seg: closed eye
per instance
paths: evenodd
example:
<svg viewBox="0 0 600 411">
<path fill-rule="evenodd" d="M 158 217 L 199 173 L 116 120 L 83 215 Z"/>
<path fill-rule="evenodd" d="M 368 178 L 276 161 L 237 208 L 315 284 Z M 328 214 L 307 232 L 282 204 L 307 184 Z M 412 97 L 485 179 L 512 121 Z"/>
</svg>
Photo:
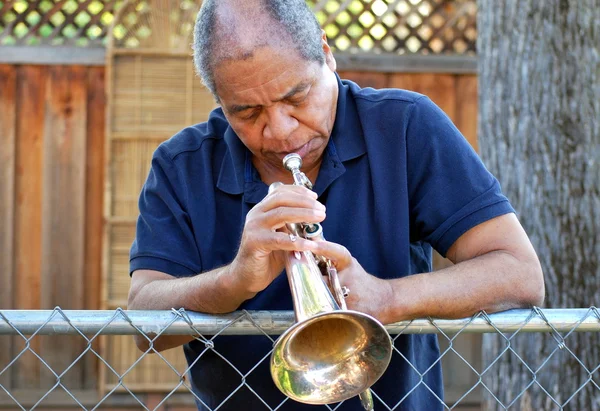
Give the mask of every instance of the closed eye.
<svg viewBox="0 0 600 411">
<path fill-rule="evenodd" d="M 243 119 L 244 120 L 249 120 L 253 119 L 257 117 L 260 111 L 260 109 L 258 108 L 252 108 L 254 109 L 249 109 L 241 113 L 239 113 L 239 117 Z"/>
<path fill-rule="evenodd" d="M 308 90 L 303 90 L 302 92 L 294 94 L 294 95 L 287 98 L 286 97 L 286 101 L 292 105 L 297 106 L 305 102 L 309 94 L 310 90 L 311 89 L 306 89 Z"/>
<path fill-rule="evenodd" d="M 306 101 L 308 94 L 307 92 L 306 95 L 298 97 L 296 96 L 293 98 L 287 99 L 287 101 L 291 104 L 295 106 L 299 106 L 301 104 Z"/>
</svg>

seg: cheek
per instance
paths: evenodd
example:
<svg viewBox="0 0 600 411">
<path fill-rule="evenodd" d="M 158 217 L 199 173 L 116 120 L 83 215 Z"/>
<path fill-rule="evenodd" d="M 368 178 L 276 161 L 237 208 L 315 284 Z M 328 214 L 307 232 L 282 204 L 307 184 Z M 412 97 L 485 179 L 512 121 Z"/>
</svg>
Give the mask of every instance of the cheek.
<svg viewBox="0 0 600 411">
<path fill-rule="evenodd" d="M 262 129 L 256 125 L 253 125 L 230 123 L 231 126 L 245 146 L 249 148 L 251 151 L 255 151 L 261 147 L 262 147 Z"/>
<path fill-rule="evenodd" d="M 311 123 L 314 129 L 318 130 L 323 133 L 329 134 L 331 132 L 335 118 L 334 114 L 336 103 L 332 98 L 331 100 L 329 90 L 325 89 L 320 94 L 315 96 L 311 101 L 308 108 Z"/>
<path fill-rule="evenodd" d="M 317 131 L 321 133 L 328 133 L 333 125 L 331 120 L 332 114 L 330 110 L 327 105 L 320 104 L 316 103 L 311 103 L 311 105 L 304 111 L 303 115 L 304 119 L 303 123 L 311 129 Z"/>
</svg>

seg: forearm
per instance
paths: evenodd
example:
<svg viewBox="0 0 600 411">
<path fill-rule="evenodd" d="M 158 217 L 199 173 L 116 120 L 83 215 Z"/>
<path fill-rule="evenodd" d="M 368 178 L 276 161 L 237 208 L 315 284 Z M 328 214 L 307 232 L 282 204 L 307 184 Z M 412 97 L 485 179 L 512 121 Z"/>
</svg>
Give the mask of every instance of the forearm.
<svg viewBox="0 0 600 411">
<path fill-rule="evenodd" d="M 166 310 L 183 308 L 189 311 L 217 314 L 234 311 L 246 299 L 252 298 L 254 294 L 248 292 L 239 284 L 234 279 L 230 272 L 230 267 L 227 266 L 188 278 L 175 278 L 159 273 L 149 271 L 140 274 L 149 279 L 140 286 L 131 289 L 128 305 L 128 310 Z M 154 340 L 155 335 L 148 335 L 149 339 L 153 339 L 152 346 L 157 352 L 182 345 L 192 340 L 194 336 L 173 336 L 165 335 Z M 149 349 L 150 343 L 144 336 L 135 336 L 136 344 L 140 350 L 145 351 Z"/>
<path fill-rule="evenodd" d="M 393 295 L 393 301 L 384 317 L 386 323 L 429 316 L 439 318 L 461 318 L 470 316 L 482 310 L 490 313 L 515 308 L 541 305 L 543 298 L 543 281 L 538 260 L 522 261 L 505 252 L 495 251 L 460 263 L 435 272 L 410 276 L 390 281 Z"/>
<path fill-rule="evenodd" d="M 184 308 L 186 310 L 214 314 L 230 312 L 238 308 L 242 302 L 255 296 L 243 288 L 243 284 L 238 283 L 230 273 L 230 266 L 225 266 L 220 268 L 191 277 L 181 278 L 172 277 L 156 279 L 147 282 L 137 290 L 132 289 L 129 296 L 128 308 L 134 310 L 163 310 Z"/>
</svg>

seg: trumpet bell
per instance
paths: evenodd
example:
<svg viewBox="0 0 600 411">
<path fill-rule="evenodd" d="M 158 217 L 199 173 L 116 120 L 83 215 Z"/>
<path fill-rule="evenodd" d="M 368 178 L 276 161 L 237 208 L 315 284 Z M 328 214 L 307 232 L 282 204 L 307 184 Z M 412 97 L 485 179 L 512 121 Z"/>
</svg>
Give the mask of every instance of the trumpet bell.
<svg viewBox="0 0 600 411">
<path fill-rule="evenodd" d="M 385 371 L 390 362 L 392 347 L 390 336 L 382 325 L 372 317 L 366 314 L 349 310 L 338 310 L 315 315 L 297 323 L 280 336 L 271 355 L 271 373 L 276 386 L 286 395 L 292 399 L 304 403 L 317 405 L 328 404 L 345 400 L 360 394 L 376 382 Z"/>
</svg>

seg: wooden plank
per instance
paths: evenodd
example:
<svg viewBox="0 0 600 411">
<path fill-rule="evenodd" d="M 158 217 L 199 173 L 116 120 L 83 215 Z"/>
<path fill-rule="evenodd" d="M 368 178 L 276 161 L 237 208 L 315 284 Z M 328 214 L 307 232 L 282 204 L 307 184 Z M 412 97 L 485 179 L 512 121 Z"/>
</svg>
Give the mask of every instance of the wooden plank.
<svg viewBox="0 0 600 411">
<path fill-rule="evenodd" d="M 411 90 L 426 95 L 435 103 L 454 121 L 456 120 L 456 93 L 454 76 L 450 74 L 436 74 L 426 73 L 424 74 L 392 74 L 390 81 L 390 87 Z"/>
<path fill-rule="evenodd" d="M 343 71 L 339 73 L 340 77 L 351 80 L 355 82 L 362 87 L 372 87 L 378 89 L 388 87 L 389 75 L 382 73 L 370 72 L 348 71 Z"/>
<path fill-rule="evenodd" d="M 112 214 L 112 207 L 111 156 L 113 127 L 112 122 L 114 107 L 114 85 L 115 81 L 114 70 L 115 58 L 113 54 L 114 50 L 110 41 L 107 51 L 107 55 L 105 71 L 105 96 L 107 103 L 105 107 L 106 117 L 105 127 L 104 166 L 104 175 L 103 216 L 105 223 L 103 228 L 102 245 L 101 280 L 100 287 L 101 293 L 100 304 L 102 309 L 106 309 L 108 297 L 108 274 L 110 263 L 110 238 L 111 224 L 108 220 Z M 110 377 L 106 367 L 100 365 L 98 379 L 98 390 L 102 394 L 107 392 L 106 385 L 107 381 Z M 99 354 L 104 358 L 111 354 L 109 349 L 110 341 L 107 336 L 101 336 L 100 341 Z"/>
<path fill-rule="evenodd" d="M 476 74 L 478 69 L 476 56 L 458 55 L 421 55 L 417 54 L 413 55 L 408 54 L 398 55 L 391 53 L 378 54 L 367 52 L 355 53 L 341 52 L 333 54 L 337 63 L 338 71 L 344 71 L 349 70 L 367 72 L 404 73 L 419 73 Z"/>
<path fill-rule="evenodd" d="M 115 392 L 105 399 L 99 407 L 95 408 L 102 399 L 97 390 L 82 390 L 70 389 L 71 394 L 80 401 L 82 405 L 88 409 L 100 409 L 114 411 L 131 411 L 144 409 L 132 395 L 125 391 Z M 62 388 L 58 387 L 49 394 L 39 406 L 34 409 L 37 411 L 41 410 L 56 411 L 70 409 L 81 411 L 81 408 L 75 402 Z M 184 390 L 180 389 L 169 397 L 164 405 L 170 410 L 176 409 L 181 410 L 197 410 L 197 408 L 191 408 L 194 404 L 194 398 Z M 35 405 L 39 399 L 47 393 L 48 388 L 32 390 L 14 390 L 10 393 L 17 399 L 24 408 L 29 409 Z M 15 403 L 4 391 L 0 389 L 0 410 L 22 410 Z M 148 394 L 139 391 L 137 387 L 131 389 L 143 403 L 147 401 Z M 162 399 L 173 388 L 172 386 L 162 392 Z"/>
<path fill-rule="evenodd" d="M 13 255 L 15 185 L 16 145 L 15 139 L 16 127 L 16 69 L 8 65 L 0 65 L 0 131 L 0 170 L 0 300 L 0 309 L 14 309 L 13 286 Z M 0 371 L 12 360 L 13 350 L 12 337 L 5 336 L 0 338 Z M 0 384 L 10 389 L 11 385 L 11 371 L 7 371 L 0 378 Z"/>
<path fill-rule="evenodd" d="M 41 234 L 40 230 L 42 218 L 42 177 L 45 87 L 46 83 L 46 68 L 38 66 L 22 66 L 17 69 L 16 153 L 15 205 L 14 236 L 15 257 L 14 273 L 15 307 L 19 309 L 40 309 L 41 265 Z M 39 383 L 40 362 L 32 353 L 25 353 L 15 366 L 14 375 L 15 388 L 37 388 Z M 31 348 L 39 353 L 39 338 L 31 341 Z M 22 339 L 17 338 L 16 349 L 22 349 L 24 344 Z"/>
<path fill-rule="evenodd" d="M 478 69 L 476 57 L 464 55 L 404 55 L 364 53 L 349 53 L 341 52 L 334 54 L 339 71 L 379 72 L 394 73 L 436 73 L 459 74 L 476 74 Z M 3 53 L 0 54 L 0 63 L 10 64 L 71 65 L 104 66 L 106 61 L 105 48 L 67 46 L 63 47 L 43 46 L 2 46 Z M 176 56 L 189 56 L 188 52 L 137 48 L 135 49 L 115 49 L 112 54 L 121 55 Z"/>
<path fill-rule="evenodd" d="M 105 119 L 105 110 L 106 98 L 105 94 L 104 69 L 96 68 L 89 68 L 87 79 L 87 134 L 86 167 L 85 228 L 84 295 L 85 308 L 92 310 L 101 309 L 100 301 L 101 295 L 100 286 L 102 273 L 101 268 L 102 256 L 103 216 Z M 94 356 L 86 356 L 85 367 L 84 388 L 93 388 L 97 386 L 97 379 L 98 359 Z M 99 352 L 99 340 L 92 345 L 94 349 Z"/>
<path fill-rule="evenodd" d="M 65 65 L 70 65 L 74 64 L 94 66 L 103 66 L 105 62 L 105 49 L 100 47 L 71 47 L 67 46 L 63 47 L 49 46 L 3 46 L 0 55 L 0 63 L 17 64 L 35 64 L 42 65 L 49 64 L 56 65 L 60 64 Z"/>
<path fill-rule="evenodd" d="M 477 136 L 478 110 L 478 78 L 474 75 L 457 75 L 456 80 L 456 125 L 473 147 L 478 150 Z"/>
<path fill-rule="evenodd" d="M 50 66 L 48 73 L 44 135 L 44 179 L 42 235 L 42 277 L 43 291 L 41 298 L 43 308 L 84 309 L 84 283 L 86 171 L 87 71 L 83 66 Z M 83 351 L 85 345 L 82 337 L 63 336 L 46 339 L 42 347 L 42 357 L 49 362 L 55 372 L 60 373 Z M 83 362 L 78 362 L 60 381 L 73 390 L 81 387 L 83 375 Z"/>
</svg>

